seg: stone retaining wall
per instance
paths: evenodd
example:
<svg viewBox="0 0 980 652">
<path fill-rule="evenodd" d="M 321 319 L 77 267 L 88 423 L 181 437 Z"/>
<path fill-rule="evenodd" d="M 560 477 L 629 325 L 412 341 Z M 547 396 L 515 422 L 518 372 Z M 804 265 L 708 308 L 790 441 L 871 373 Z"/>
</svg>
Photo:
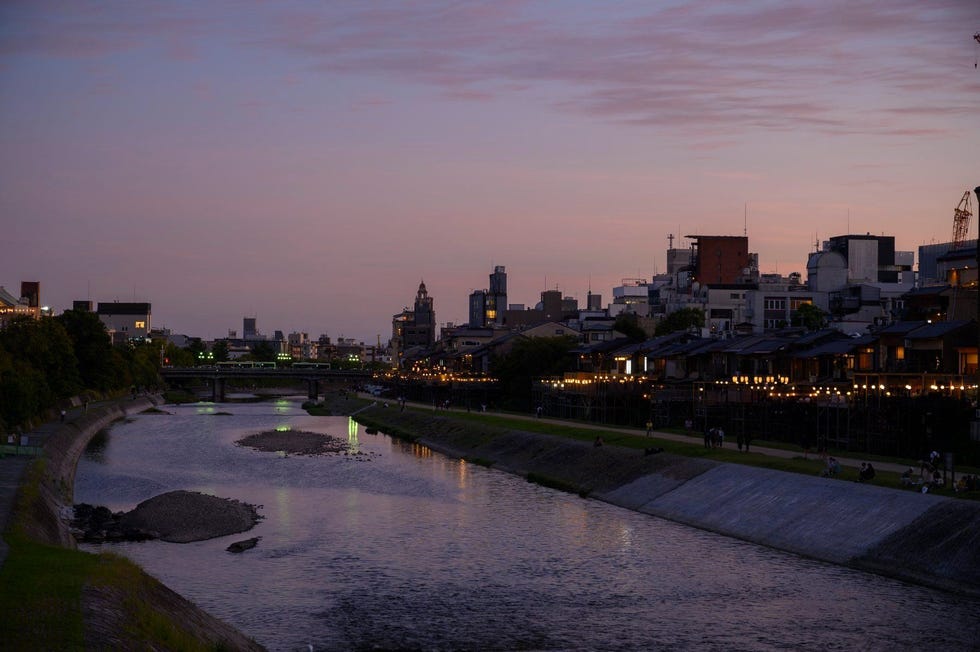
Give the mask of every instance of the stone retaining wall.
<svg viewBox="0 0 980 652">
<path fill-rule="evenodd" d="M 42 476 L 37 486 L 39 493 L 36 500 L 31 501 L 30 516 L 23 524 L 32 538 L 41 542 L 68 548 L 76 548 L 76 543 L 69 531 L 67 523 L 61 516 L 63 511 L 73 505 L 73 488 L 77 463 L 88 444 L 96 433 L 117 420 L 153 407 L 163 402 L 161 397 L 149 396 L 106 406 L 94 407 L 71 422 L 59 425 L 43 444 L 44 453 L 41 461 L 43 465 Z"/>
<path fill-rule="evenodd" d="M 207 649 L 258 651 L 265 649 L 226 623 L 215 618 L 148 575 L 141 572 L 127 592 L 92 586 L 85 587 L 81 608 L 85 619 L 86 639 L 93 647 L 128 649 L 149 645 L 155 649 L 168 650 L 173 648 L 168 641 L 137 641 L 132 633 L 145 630 L 145 622 L 138 626 L 131 622 L 133 609 L 131 592 L 139 604 L 167 618 Z M 73 489 L 77 462 L 94 435 L 115 421 L 164 403 L 162 397 L 150 395 L 108 406 L 93 407 L 70 423 L 60 424 L 44 443 L 44 454 L 33 472 L 42 474 L 40 478 L 25 477 L 21 491 L 32 491 L 36 486 L 38 494 L 25 500 L 29 513 L 18 522 L 30 538 L 40 542 L 75 549 L 77 545 L 65 519 L 61 518 L 62 511 L 73 505 Z"/>
<path fill-rule="evenodd" d="M 643 451 L 607 445 L 598 448 L 587 442 L 546 435 L 462 423 L 449 417 L 373 407 L 358 414 L 355 418 L 382 431 L 409 437 L 451 456 L 478 460 L 506 471 L 547 480 L 587 496 L 655 516 L 794 553 L 948 590 L 980 596 L 980 503 L 896 489 L 663 454 L 645 455 Z"/>
</svg>

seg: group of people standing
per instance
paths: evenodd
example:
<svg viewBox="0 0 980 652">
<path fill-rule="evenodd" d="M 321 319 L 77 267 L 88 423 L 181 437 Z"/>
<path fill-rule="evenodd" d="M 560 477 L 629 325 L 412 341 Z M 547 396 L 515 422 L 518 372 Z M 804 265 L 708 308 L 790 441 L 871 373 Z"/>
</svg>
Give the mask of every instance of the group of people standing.
<svg viewBox="0 0 980 652">
<path fill-rule="evenodd" d="M 704 431 L 704 444 L 705 448 L 723 448 L 725 440 L 725 431 L 720 427 L 713 427 Z M 736 437 L 736 443 L 739 451 L 749 451 L 749 435 L 739 432 Z"/>
</svg>

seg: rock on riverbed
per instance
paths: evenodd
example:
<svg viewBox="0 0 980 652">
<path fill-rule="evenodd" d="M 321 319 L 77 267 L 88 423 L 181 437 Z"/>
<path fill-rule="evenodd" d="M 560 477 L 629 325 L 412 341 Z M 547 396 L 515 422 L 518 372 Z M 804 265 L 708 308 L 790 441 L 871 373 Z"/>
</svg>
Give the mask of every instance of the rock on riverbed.
<svg viewBox="0 0 980 652">
<path fill-rule="evenodd" d="M 86 541 L 115 540 L 137 540 L 156 538 L 166 541 L 181 543 L 204 540 L 246 531 L 252 528 L 260 518 L 256 507 L 233 499 L 221 498 L 201 493 L 180 490 L 166 493 L 142 502 L 130 512 L 113 514 L 111 519 L 105 519 L 98 523 L 86 522 L 80 519 L 84 513 L 96 513 L 104 516 L 105 508 L 78 509 L 84 506 L 76 506 L 76 519 L 73 525 L 77 532 L 83 533 L 80 538 Z"/>
<path fill-rule="evenodd" d="M 349 449 L 347 441 L 324 434 L 298 430 L 287 430 L 283 431 L 273 430 L 249 435 L 237 441 L 236 444 L 267 452 L 277 452 L 282 451 L 288 454 L 305 455 L 314 455 L 347 453 Z"/>
</svg>

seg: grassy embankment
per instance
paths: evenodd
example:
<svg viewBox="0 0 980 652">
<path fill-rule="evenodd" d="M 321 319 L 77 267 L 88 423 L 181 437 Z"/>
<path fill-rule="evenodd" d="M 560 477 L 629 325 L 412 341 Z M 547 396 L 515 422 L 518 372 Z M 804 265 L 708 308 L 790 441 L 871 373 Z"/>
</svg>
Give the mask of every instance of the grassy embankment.
<svg viewBox="0 0 980 652">
<path fill-rule="evenodd" d="M 755 452 L 739 452 L 732 441 L 722 448 L 705 448 L 700 436 L 689 438 L 691 443 L 646 436 L 641 430 L 634 434 L 574 423 L 558 424 L 529 417 L 495 415 L 491 413 L 453 411 L 449 412 L 433 412 L 427 408 L 408 408 L 407 412 L 415 414 L 429 414 L 435 417 L 453 420 L 474 426 L 474 435 L 483 430 L 485 436 L 493 436 L 488 430 L 517 430 L 552 435 L 583 441 L 593 441 L 600 435 L 606 444 L 641 450 L 653 447 L 663 448 L 666 453 L 692 458 L 704 458 L 718 462 L 739 464 L 813 476 L 819 475 L 824 468 L 824 462 L 813 453 L 805 459 L 801 453 L 787 457 L 783 457 Z M 399 423 L 398 410 L 385 411 L 373 410 L 357 416 L 357 420 L 367 426 L 376 428 L 394 436 L 414 440 L 422 433 L 412 432 Z M 871 484 L 891 488 L 901 489 L 900 473 L 879 469 Z M 980 492 L 976 491 L 965 494 L 957 494 L 949 487 L 934 489 L 931 493 L 953 497 L 980 500 Z M 783 443 L 753 440 L 752 446 L 794 451 L 795 447 Z M 908 465 L 910 461 L 879 456 L 861 456 L 873 462 L 889 462 Z M 843 468 L 839 481 L 857 481 L 858 470 L 853 468 Z M 840 457 L 854 457 L 845 451 L 830 450 L 828 454 Z M 977 469 L 961 468 L 957 473 L 980 473 Z M 473 463 L 487 463 L 482 460 L 472 458 Z"/>
<path fill-rule="evenodd" d="M 94 554 L 50 544 L 44 532 L 54 509 L 44 496 L 54 490 L 60 494 L 71 490 L 51 477 L 46 457 L 32 460 L 26 470 L 3 539 L 8 545 L 8 554 L 0 570 L 0 620 L 3 632 L 0 649 L 16 650 L 148 649 L 182 651 L 203 651 L 262 648 L 225 624 L 215 620 L 144 572 L 140 567 L 122 556 L 109 553 Z"/>
<path fill-rule="evenodd" d="M 94 643 L 105 644 L 109 642 L 86 639 L 87 626 L 83 611 L 86 606 L 91 608 L 87 620 L 121 627 L 112 633 L 114 643 L 123 647 L 132 645 L 145 649 L 178 650 L 221 650 L 221 644 L 205 643 L 169 614 L 150 607 L 155 602 L 151 597 L 162 593 L 159 583 L 125 558 L 112 554 L 93 554 L 40 543 L 31 537 L 28 519 L 38 506 L 46 461 L 38 458 L 27 470 L 5 539 L 9 546 L 8 556 L 0 570 L 0 604 L 4 633 L 2 648 L 13 650 L 74 650 L 90 649 Z M 98 596 L 111 596 L 109 613 L 100 613 Z"/>
</svg>

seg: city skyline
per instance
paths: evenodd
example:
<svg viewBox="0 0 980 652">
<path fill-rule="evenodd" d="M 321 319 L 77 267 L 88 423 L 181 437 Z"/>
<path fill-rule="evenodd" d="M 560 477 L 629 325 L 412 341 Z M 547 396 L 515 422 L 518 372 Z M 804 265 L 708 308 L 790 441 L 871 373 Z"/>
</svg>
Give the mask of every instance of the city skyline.
<svg viewBox="0 0 980 652">
<path fill-rule="evenodd" d="M 343 3 L 71 4 L 11 1 L 0 8 L 0 203 L 4 246 L 0 285 L 40 280 L 43 301 L 60 311 L 79 299 L 151 302 L 155 325 L 211 339 L 241 328 L 243 316 L 257 316 L 260 330 L 303 331 L 372 342 L 390 337 L 391 316 L 410 304 L 422 279 L 433 298 L 437 322 L 466 323 L 468 293 L 485 287 L 495 264 L 507 266 L 509 302 L 533 306 L 542 290 L 557 288 L 583 303 L 589 287 L 607 302 L 620 279 L 663 273 L 669 233 L 679 247 L 690 234 L 746 235 L 763 272 L 803 272 L 815 242 L 851 232 L 894 236 L 899 251 L 951 239 L 953 210 L 963 193 L 980 184 L 978 112 L 980 4 L 895 2 L 883 7 L 845 3 L 647 3 L 537 2 L 371 4 Z M 976 203 L 968 238 L 976 233 Z"/>
</svg>

